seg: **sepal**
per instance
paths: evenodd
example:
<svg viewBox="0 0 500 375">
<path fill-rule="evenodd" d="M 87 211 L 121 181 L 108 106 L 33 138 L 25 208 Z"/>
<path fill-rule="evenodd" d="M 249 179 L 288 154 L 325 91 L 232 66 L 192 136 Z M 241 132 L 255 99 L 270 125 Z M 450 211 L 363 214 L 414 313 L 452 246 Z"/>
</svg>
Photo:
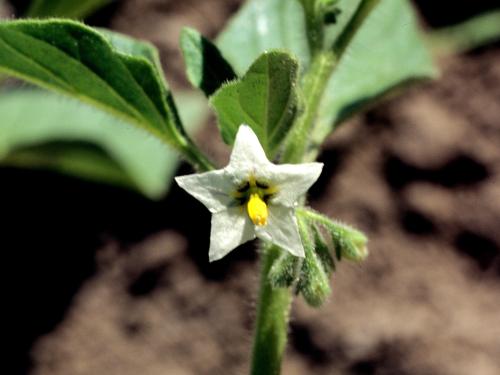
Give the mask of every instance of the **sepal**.
<svg viewBox="0 0 500 375">
<path fill-rule="evenodd" d="M 279 257 L 274 263 L 269 272 L 269 280 L 271 284 L 274 288 L 285 288 L 290 287 L 297 281 L 298 275 L 298 270 L 300 266 L 300 258 L 294 256 L 288 252 L 282 250 L 282 254 Z"/>
</svg>

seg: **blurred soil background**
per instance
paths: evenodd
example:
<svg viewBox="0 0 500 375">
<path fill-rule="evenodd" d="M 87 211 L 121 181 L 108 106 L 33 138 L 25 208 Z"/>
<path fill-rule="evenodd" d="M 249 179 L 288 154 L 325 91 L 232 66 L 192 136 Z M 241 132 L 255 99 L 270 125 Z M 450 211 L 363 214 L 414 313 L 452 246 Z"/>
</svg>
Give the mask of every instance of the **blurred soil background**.
<svg viewBox="0 0 500 375">
<path fill-rule="evenodd" d="M 325 213 L 362 229 L 369 235 L 371 256 L 359 266 L 342 261 L 333 277 L 333 295 L 321 309 L 311 309 L 301 299 L 294 302 L 288 349 L 282 374 L 373 374 L 500 375 L 500 44 L 496 44 L 438 61 L 443 74 L 437 81 L 421 84 L 345 124 L 328 141 L 321 156 L 326 171 L 311 192 L 311 206 Z M 3 270 L 7 292 L 2 302 L 5 313 L 3 340 L 7 348 L 1 372 L 5 374 L 56 375 L 183 375 L 246 374 L 248 369 L 258 272 L 258 256 L 250 243 L 217 263 L 207 264 L 210 214 L 197 202 L 175 186 L 164 200 L 155 204 L 134 193 L 47 172 L 2 168 L 0 172 L 0 206 L 4 222 L 2 230 Z M 159 48 L 168 79 L 174 88 L 187 87 L 178 46 L 179 28 L 189 25 L 214 38 L 228 17 L 239 8 L 239 0 L 207 1 L 125 0 L 106 8 L 88 21 L 152 42 Z M 450 25 L 496 5 L 496 1 L 420 2 L 421 19 L 430 27 Z M 216 135 L 214 118 L 198 138 L 205 148 L 223 165 L 229 154 Z M 14 10 L 3 7 L 1 13 L 8 17 Z M 178 174 L 191 172 L 185 164 Z"/>
</svg>

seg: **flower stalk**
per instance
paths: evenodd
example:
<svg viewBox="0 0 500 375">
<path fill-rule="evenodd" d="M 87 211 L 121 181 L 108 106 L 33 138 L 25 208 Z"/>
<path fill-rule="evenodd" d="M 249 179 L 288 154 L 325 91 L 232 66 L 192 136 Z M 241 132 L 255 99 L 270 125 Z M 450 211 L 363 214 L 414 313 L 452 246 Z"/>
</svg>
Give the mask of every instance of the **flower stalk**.
<svg viewBox="0 0 500 375">
<path fill-rule="evenodd" d="M 279 256 L 282 250 L 278 247 L 274 245 L 264 244 L 261 255 L 261 270 L 259 294 L 255 327 L 251 369 L 251 375 L 275 375 L 280 374 L 281 364 L 283 355 L 286 345 L 289 314 L 292 298 L 290 288 L 273 288 L 268 277 L 270 268 Z"/>
<path fill-rule="evenodd" d="M 312 153 L 316 154 L 317 145 L 310 145 L 310 138 L 308 134 L 312 131 L 324 91 L 333 72 L 343 54 L 357 31 L 380 0 L 362 0 L 357 10 L 335 44 L 329 49 L 319 51 L 318 47 L 320 38 L 311 38 L 314 43 L 312 64 L 303 79 L 303 96 L 305 100 L 304 112 L 297 118 L 285 145 L 284 152 L 281 161 L 285 163 L 299 163 L 304 162 L 311 148 L 315 148 Z M 269 279 L 269 271 L 281 250 L 275 246 L 271 246 L 263 255 L 260 290 L 254 342 L 251 374 L 280 374 L 281 361 L 286 343 L 289 311 L 292 298 L 290 288 L 273 288 Z M 298 204 L 303 207 L 303 199 Z M 312 36 L 317 36 L 316 31 Z"/>
<path fill-rule="evenodd" d="M 318 25 L 319 3 L 313 0 L 301 0 L 306 12 L 306 22 L 310 30 L 308 35 L 312 53 L 312 63 L 302 79 L 302 89 L 304 100 L 304 110 L 296 119 L 286 140 L 280 162 L 289 164 L 274 165 L 267 158 L 258 138 L 249 126 L 241 125 L 237 133 L 229 165 L 222 169 L 199 174 L 177 177 L 176 182 L 189 193 L 202 202 L 212 213 L 211 243 L 209 253 L 210 261 L 218 260 L 242 243 L 259 236 L 262 241 L 260 285 L 252 355 L 251 375 L 279 375 L 286 345 L 289 314 L 292 298 L 292 285 L 296 284 L 297 289 L 311 306 L 319 306 L 330 292 L 328 277 L 334 261 L 328 258 L 326 262 L 316 252 L 317 243 L 325 246 L 315 225 L 319 223 L 330 230 L 339 260 L 341 256 L 358 261 L 366 256 L 366 237 L 350 228 L 331 223 L 321 215 L 304 209 L 305 193 L 318 177 L 323 166 L 319 163 L 302 163 L 311 155 L 317 152 L 319 145 L 311 144 L 311 134 L 325 89 L 335 68 L 357 31 L 380 0 L 362 0 L 353 16 L 333 46 L 323 46 L 322 24 Z M 292 280 L 290 286 L 281 288 L 273 285 L 269 271 L 284 251 L 288 251 L 293 256 L 304 259 L 302 269 L 307 274 Z M 212 169 L 202 160 L 197 160 L 198 155 L 189 155 L 207 170 Z"/>
</svg>

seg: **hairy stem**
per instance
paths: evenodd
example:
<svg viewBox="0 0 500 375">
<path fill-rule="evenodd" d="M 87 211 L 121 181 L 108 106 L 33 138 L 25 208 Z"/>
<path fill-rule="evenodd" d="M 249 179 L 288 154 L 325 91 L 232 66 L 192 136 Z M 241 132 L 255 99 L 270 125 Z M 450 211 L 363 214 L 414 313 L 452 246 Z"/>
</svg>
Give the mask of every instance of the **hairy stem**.
<svg viewBox="0 0 500 375">
<path fill-rule="evenodd" d="M 319 105 L 330 76 L 335 65 L 336 61 L 335 55 L 330 51 L 325 51 L 317 54 L 313 57 L 311 66 L 303 78 L 302 90 L 305 101 L 304 106 L 304 110 L 295 122 L 293 126 L 287 142 L 285 146 L 285 150 L 281 160 L 286 163 L 300 163 L 307 151 L 309 134 L 315 120 Z"/>
<path fill-rule="evenodd" d="M 358 31 L 372 11 L 382 0 L 362 0 L 359 5 L 356 11 L 345 28 L 335 42 L 333 46 L 333 51 L 335 55 L 339 57 L 342 56 L 348 46 Z"/>
<path fill-rule="evenodd" d="M 330 50 L 320 51 L 314 54 L 310 68 L 304 76 L 302 88 L 305 100 L 304 107 L 304 112 L 297 118 L 286 143 L 282 161 L 288 163 L 298 163 L 302 162 L 309 151 L 310 134 L 313 128 L 324 91 L 334 70 L 345 51 L 355 35 L 374 8 L 382 0 L 362 0 L 355 13 Z"/>
<path fill-rule="evenodd" d="M 282 358 L 286 344 L 288 324 L 289 311 L 292 298 L 290 289 L 286 288 L 273 288 L 268 279 L 268 273 L 274 261 L 279 256 L 281 251 L 279 247 L 272 245 L 265 245 L 262 254 L 261 276 L 259 296 L 253 348 L 251 374 L 254 375 L 278 375 L 280 372 Z"/>
<path fill-rule="evenodd" d="M 326 50 L 318 49 L 321 38 L 313 29 L 308 36 L 313 48 L 312 64 L 304 76 L 302 88 L 305 101 L 304 112 L 296 119 L 286 143 L 281 162 L 290 163 L 299 163 L 303 161 L 308 151 L 310 135 L 324 91 L 331 75 L 341 57 L 354 36 L 374 7 L 378 4 L 381 0 L 362 0 L 354 15 L 333 46 Z M 258 306 L 253 349 L 251 375 L 279 375 L 281 367 L 281 362 L 286 345 L 289 313 L 292 297 L 290 288 L 273 288 L 268 278 L 269 271 L 273 264 L 280 254 L 280 248 L 273 245 L 266 245 L 262 255 L 262 266 Z M 301 0 L 310 18 L 313 14 L 314 9 L 312 6 L 315 2 L 308 0 Z M 307 27 L 311 27 L 311 19 Z"/>
<path fill-rule="evenodd" d="M 314 54 L 322 49 L 324 39 L 323 18 L 323 14 L 321 4 L 316 0 L 300 0 L 304 11 L 305 20 L 308 40 L 309 47 L 312 54 Z"/>
</svg>

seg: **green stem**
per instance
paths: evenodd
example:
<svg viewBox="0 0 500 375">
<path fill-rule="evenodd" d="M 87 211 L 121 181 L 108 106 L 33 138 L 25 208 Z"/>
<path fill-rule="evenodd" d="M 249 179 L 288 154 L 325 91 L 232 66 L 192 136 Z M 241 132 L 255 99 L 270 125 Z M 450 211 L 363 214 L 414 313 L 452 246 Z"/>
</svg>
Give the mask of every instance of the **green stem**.
<svg viewBox="0 0 500 375">
<path fill-rule="evenodd" d="M 282 162 L 293 163 L 301 163 L 308 151 L 310 135 L 324 91 L 331 75 L 339 60 L 354 36 L 371 11 L 381 0 L 362 0 L 356 12 L 332 48 L 325 51 L 316 49 L 322 40 L 315 30 L 311 30 L 308 36 L 313 49 L 313 56 L 311 65 L 303 79 L 303 93 L 305 100 L 305 109 L 295 122 L 287 141 L 282 158 Z M 254 336 L 251 375 L 276 375 L 280 373 L 282 359 L 286 344 L 289 313 L 292 298 L 290 288 L 273 288 L 268 277 L 269 271 L 274 262 L 279 256 L 281 251 L 279 247 L 272 245 L 266 245 L 262 254 L 262 266 L 257 316 Z M 302 0 L 309 16 L 313 17 L 312 1 Z M 312 20 L 306 19 L 310 29 Z"/>
<path fill-rule="evenodd" d="M 269 282 L 268 275 L 270 269 L 273 263 L 280 254 L 280 248 L 273 245 L 269 245 L 264 247 L 262 255 L 261 278 L 254 339 L 251 373 L 253 375 L 278 375 L 280 372 L 282 359 L 287 339 L 287 335 L 289 311 L 292 298 L 290 289 L 286 288 L 273 288 Z"/>
<path fill-rule="evenodd" d="M 304 108 L 304 112 L 298 117 L 293 126 L 286 144 L 283 156 L 282 161 L 288 163 L 301 163 L 309 151 L 308 148 L 310 145 L 310 134 L 314 124 L 324 91 L 334 70 L 345 51 L 355 35 L 373 9 L 382 0 L 362 0 L 356 11 L 343 31 L 330 50 L 317 52 L 313 57 L 311 65 L 303 79 L 303 95 L 305 99 Z"/>
<path fill-rule="evenodd" d="M 309 133 L 315 120 L 318 109 L 325 89 L 336 62 L 335 55 L 330 51 L 325 51 L 317 54 L 313 59 L 310 67 L 303 79 L 302 93 L 305 99 L 304 110 L 298 118 L 293 126 L 287 142 L 285 146 L 285 150 L 281 160 L 286 163 L 300 163 L 307 151 L 309 137 Z"/>
<path fill-rule="evenodd" d="M 362 0 L 353 16 L 351 18 L 349 22 L 335 42 L 333 46 L 333 50 L 334 54 L 340 58 L 343 54 L 355 35 L 363 24 L 372 11 L 382 0 Z"/>
<path fill-rule="evenodd" d="M 310 50 L 313 55 L 322 49 L 323 45 L 324 38 L 324 34 L 323 13 L 321 4 L 316 0 L 300 0 L 304 11 L 305 20 L 308 40 Z"/>
</svg>

